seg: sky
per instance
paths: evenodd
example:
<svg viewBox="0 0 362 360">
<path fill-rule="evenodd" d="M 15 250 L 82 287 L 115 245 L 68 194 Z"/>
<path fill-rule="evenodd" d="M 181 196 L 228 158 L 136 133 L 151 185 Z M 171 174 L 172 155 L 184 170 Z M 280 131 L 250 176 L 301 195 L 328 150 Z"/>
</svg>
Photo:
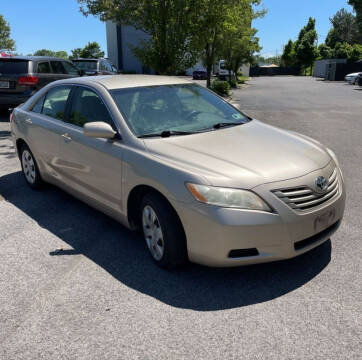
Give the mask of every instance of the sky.
<svg viewBox="0 0 362 360">
<path fill-rule="evenodd" d="M 102 50 L 107 51 L 105 24 L 93 16 L 85 17 L 79 12 L 79 5 L 76 0 L 0 0 L 0 12 L 10 24 L 12 37 L 16 42 L 16 51 L 25 55 L 32 53 L 39 49 L 45 48 L 56 51 L 65 50 L 70 54 L 70 50 L 79 47 L 83 47 L 90 41 L 97 41 L 101 46 Z M 345 0 L 263 0 L 265 7 L 268 11 L 265 17 L 254 21 L 253 26 L 257 28 L 260 44 L 263 48 L 261 52 L 262 56 L 274 56 L 282 53 L 283 47 L 291 37 L 295 41 L 301 28 L 307 23 L 309 16 L 316 18 L 319 37 L 319 44 L 323 42 L 330 28 L 329 18 L 343 7 L 352 10 Z"/>
<path fill-rule="evenodd" d="M 354 9 L 347 4 L 347 0 L 263 0 L 264 6 L 268 11 L 264 18 L 258 19 L 254 21 L 253 26 L 258 29 L 257 35 L 260 39 L 259 43 L 263 48 L 260 53 L 265 57 L 274 56 L 277 54 L 281 55 L 283 51 L 283 46 L 287 43 L 289 39 L 296 40 L 298 36 L 300 29 L 307 23 L 310 16 L 316 18 L 316 28 L 319 38 L 319 43 L 323 43 L 331 26 L 329 19 L 339 10 L 344 7 L 350 12 Z"/>
<path fill-rule="evenodd" d="M 10 24 L 11 30 L 11 36 L 16 42 L 16 51 L 25 55 L 44 48 L 56 51 L 64 50 L 70 53 L 70 50 L 79 47 L 83 47 L 90 41 L 97 41 L 105 52 L 107 48 L 105 24 L 100 21 L 93 16 L 85 17 L 79 12 L 79 3 L 75 0 L 0 0 L 0 12 Z"/>
</svg>

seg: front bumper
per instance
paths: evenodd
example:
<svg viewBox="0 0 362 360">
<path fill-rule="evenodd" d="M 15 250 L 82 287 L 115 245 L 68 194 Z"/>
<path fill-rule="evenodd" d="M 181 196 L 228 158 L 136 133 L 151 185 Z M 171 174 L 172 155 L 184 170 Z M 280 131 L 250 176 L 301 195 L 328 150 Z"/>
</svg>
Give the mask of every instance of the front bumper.
<svg viewBox="0 0 362 360">
<path fill-rule="evenodd" d="M 190 261 L 209 266 L 236 266 L 260 263 L 292 258 L 308 251 L 326 241 L 337 229 L 343 217 L 345 204 L 345 190 L 342 176 L 338 170 L 339 184 L 340 188 L 338 194 L 323 204 L 309 211 L 300 212 L 293 210 L 274 195 L 271 190 L 282 187 L 308 183 L 307 181 L 315 177 L 314 172 L 303 177 L 281 182 L 262 185 L 252 189 L 261 196 L 275 209 L 275 213 L 216 207 L 196 202 L 190 204 L 178 203 L 174 204 L 184 226 L 186 235 L 188 252 Z M 247 250 L 240 252 L 243 256 L 235 257 L 238 252 L 229 253 L 233 250 Z M 323 222 L 318 221 L 323 218 Z M 257 254 L 252 253 L 256 250 Z"/>
</svg>

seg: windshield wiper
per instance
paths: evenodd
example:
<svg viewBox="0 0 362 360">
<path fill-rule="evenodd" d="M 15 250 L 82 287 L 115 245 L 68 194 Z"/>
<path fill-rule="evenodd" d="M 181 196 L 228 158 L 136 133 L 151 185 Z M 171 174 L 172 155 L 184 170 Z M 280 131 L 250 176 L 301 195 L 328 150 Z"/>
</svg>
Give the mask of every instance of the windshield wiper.
<svg viewBox="0 0 362 360">
<path fill-rule="evenodd" d="M 158 137 L 162 137 L 164 138 L 176 135 L 188 135 L 197 133 L 195 132 L 191 132 L 172 130 L 166 130 L 159 133 L 154 133 L 146 134 L 138 136 L 138 138 Z"/>
<path fill-rule="evenodd" d="M 212 128 L 217 129 L 224 128 L 222 127 L 235 126 L 245 124 L 242 122 L 219 122 L 221 123 L 217 123 L 212 126 Z"/>
</svg>

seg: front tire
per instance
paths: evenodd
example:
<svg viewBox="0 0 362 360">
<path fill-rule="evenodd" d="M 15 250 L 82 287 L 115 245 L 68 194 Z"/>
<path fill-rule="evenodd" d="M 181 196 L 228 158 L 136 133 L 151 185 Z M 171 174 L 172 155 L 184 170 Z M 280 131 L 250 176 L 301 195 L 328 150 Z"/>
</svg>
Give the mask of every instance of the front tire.
<svg viewBox="0 0 362 360">
<path fill-rule="evenodd" d="M 153 259 L 160 267 L 167 268 L 173 268 L 183 266 L 187 261 L 187 254 L 186 239 L 182 225 L 175 211 L 165 199 L 159 195 L 154 193 L 149 193 L 143 199 L 140 208 L 140 221 L 144 238 L 148 249 Z"/>
<path fill-rule="evenodd" d="M 43 185 L 43 181 L 40 174 L 38 166 L 34 157 L 29 147 L 25 144 L 21 146 L 20 155 L 20 159 L 23 173 L 26 181 L 29 186 L 34 189 L 40 189 Z"/>
</svg>

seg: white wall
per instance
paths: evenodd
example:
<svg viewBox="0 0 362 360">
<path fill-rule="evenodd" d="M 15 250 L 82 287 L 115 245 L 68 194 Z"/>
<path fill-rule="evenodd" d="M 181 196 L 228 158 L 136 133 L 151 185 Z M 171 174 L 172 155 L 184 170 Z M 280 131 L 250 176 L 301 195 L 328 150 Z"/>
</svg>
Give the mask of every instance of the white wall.
<svg viewBox="0 0 362 360">
<path fill-rule="evenodd" d="M 314 77 L 325 78 L 327 73 L 327 65 L 331 63 L 345 63 L 348 61 L 345 59 L 323 59 L 325 60 L 321 60 L 315 61 L 314 65 L 314 69 L 313 74 Z"/>
</svg>

